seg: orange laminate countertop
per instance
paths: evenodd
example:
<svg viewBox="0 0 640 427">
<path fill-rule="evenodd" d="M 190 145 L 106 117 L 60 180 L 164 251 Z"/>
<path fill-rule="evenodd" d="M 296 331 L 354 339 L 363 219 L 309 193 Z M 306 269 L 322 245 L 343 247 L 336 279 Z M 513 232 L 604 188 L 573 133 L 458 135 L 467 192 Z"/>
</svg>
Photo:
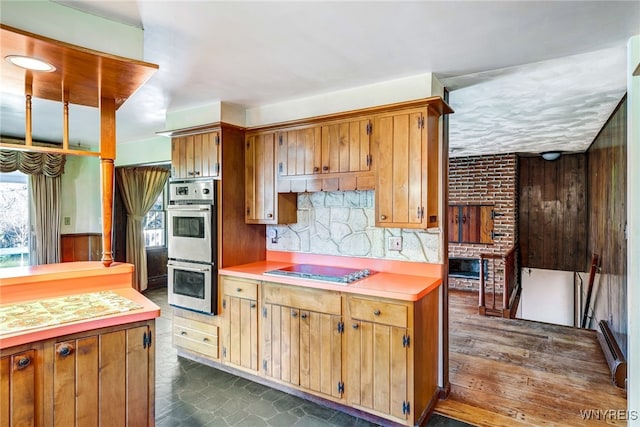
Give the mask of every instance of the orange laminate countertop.
<svg viewBox="0 0 640 427">
<path fill-rule="evenodd" d="M 129 323 L 153 319 L 160 316 L 160 308 L 130 286 L 134 265 L 122 263 L 115 263 L 110 267 L 105 267 L 99 262 L 74 262 L 18 268 L 0 269 L 0 306 L 4 306 L 55 297 L 75 295 L 107 290 L 111 291 L 140 305 L 142 308 L 125 312 L 23 331 L 12 334 L 3 334 L 0 330 L 0 349 L 2 349 L 65 335 Z"/>
<path fill-rule="evenodd" d="M 440 286 L 442 278 L 436 277 L 400 274 L 387 272 L 378 272 L 368 277 L 349 284 L 342 284 L 313 280 L 281 276 L 265 275 L 265 272 L 294 265 L 291 263 L 268 260 L 220 269 L 218 274 L 297 286 L 373 296 L 408 301 L 417 301 Z"/>
</svg>

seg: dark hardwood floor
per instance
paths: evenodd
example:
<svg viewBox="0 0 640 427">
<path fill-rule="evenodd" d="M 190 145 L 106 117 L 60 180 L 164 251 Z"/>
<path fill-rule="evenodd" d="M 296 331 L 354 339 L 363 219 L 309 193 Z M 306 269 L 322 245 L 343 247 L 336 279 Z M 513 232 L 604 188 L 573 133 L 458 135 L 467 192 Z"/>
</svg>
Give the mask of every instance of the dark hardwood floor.
<svg viewBox="0 0 640 427">
<path fill-rule="evenodd" d="M 594 331 L 522 320 L 479 316 L 477 310 L 477 293 L 450 290 L 449 315 L 451 392 L 449 398 L 437 404 L 436 413 L 480 426 L 512 426 L 523 425 L 576 426 L 601 424 L 626 425 L 628 416 L 625 392 L 612 384 L 609 370 L 596 338 Z"/>
</svg>

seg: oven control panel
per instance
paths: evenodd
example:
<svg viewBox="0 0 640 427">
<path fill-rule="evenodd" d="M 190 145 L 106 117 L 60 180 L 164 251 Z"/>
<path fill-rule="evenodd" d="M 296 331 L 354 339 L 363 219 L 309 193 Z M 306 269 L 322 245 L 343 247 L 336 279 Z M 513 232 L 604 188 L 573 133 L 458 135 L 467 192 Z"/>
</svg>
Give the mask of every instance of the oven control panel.
<svg viewBox="0 0 640 427">
<path fill-rule="evenodd" d="M 169 199 L 170 203 L 183 203 L 206 204 L 215 204 L 214 191 L 214 180 L 183 180 L 181 181 L 172 181 L 169 185 Z"/>
</svg>

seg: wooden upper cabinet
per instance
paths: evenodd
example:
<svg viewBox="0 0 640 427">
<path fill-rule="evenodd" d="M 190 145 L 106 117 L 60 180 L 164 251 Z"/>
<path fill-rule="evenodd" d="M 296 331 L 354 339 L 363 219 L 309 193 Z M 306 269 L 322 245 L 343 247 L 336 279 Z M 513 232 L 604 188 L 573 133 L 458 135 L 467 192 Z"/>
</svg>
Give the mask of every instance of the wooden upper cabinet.
<svg viewBox="0 0 640 427">
<path fill-rule="evenodd" d="M 180 136 L 172 138 L 172 178 L 194 178 L 205 177 L 220 178 L 220 145 L 221 141 L 220 130 L 210 132 L 190 135 Z"/>
<path fill-rule="evenodd" d="M 264 224 L 295 223 L 297 219 L 297 197 L 296 193 L 282 194 L 276 193 L 275 154 L 275 131 L 247 135 L 245 143 L 245 223 Z"/>
<path fill-rule="evenodd" d="M 376 225 L 382 227 L 425 228 L 438 226 L 438 170 L 439 166 L 438 127 L 438 114 L 425 108 L 419 108 L 388 113 L 376 116 L 374 123 L 374 141 L 377 175 L 376 200 Z"/>
<path fill-rule="evenodd" d="M 322 125 L 282 131 L 278 132 L 278 173 L 280 177 L 287 177 L 306 176 L 320 174 L 358 172 L 369 171 L 371 167 L 370 138 L 372 127 L 372 121 L 368 118 L 353 119 L 331 122 Z"/>
<path fill-rule="evenodd" d="M 277 139 L 278 173 L 280 177 L 291 176 L 291 177 L 321 173 L 322 168 L 321 145 L 321 128 L 316 126 L 299 129 L 283 131 L 277 132 Z"/>
<path fill-rule="evenodd" d="M 451 205 L 448 207 L 449 235 L 449 242 L 460 243 L 469 243 L 494 244 L 494 224 L 493 220 L 494 214 L 494 206 L 490 205 Z"/>
<path fill-rule="evenodd" d="M 361 119 L 349 120 L 322 126 L 322 173 L 335 173 L 369 171 L 371 163 L 370 147 L 371 121 L 369 118 Z"/>
</svg>

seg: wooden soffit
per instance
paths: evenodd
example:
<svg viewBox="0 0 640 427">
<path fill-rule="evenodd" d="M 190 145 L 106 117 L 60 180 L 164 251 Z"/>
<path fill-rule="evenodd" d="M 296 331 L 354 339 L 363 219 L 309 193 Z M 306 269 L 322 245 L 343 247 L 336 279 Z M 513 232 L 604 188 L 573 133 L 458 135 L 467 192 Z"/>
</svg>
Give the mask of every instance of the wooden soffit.
<svg viewBox="0 0 640 427">
<path fill-rule="evenodd" d="M 34 97 L 61 102 L 65 100 L 72 104 L 94 107 L 99 107 L 101 97 L 115 100 L 116 110 L 145 83 L 153 74 L 158 69 L 157 65 L 137 60 L 116 56 L 55 40 L 0 24 L 0 42 L 2 86 L 2 91 L 20 94 L 30 94 Z M 46 61 L 57 68 L 52 72 L 34 72 L 17 67 L 3 58 L 9 55 L 24 55 Z"/>
</svg>

